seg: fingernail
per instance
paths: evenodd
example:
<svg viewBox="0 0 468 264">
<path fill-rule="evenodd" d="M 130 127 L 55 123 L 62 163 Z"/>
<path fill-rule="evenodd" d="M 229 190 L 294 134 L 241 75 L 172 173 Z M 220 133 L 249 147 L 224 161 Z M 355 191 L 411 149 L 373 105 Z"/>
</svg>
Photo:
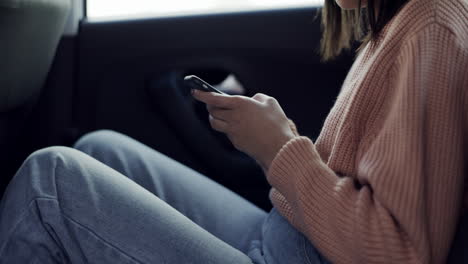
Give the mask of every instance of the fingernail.
<svg viewBox="0 0 468 264">
<path fill-rule="evenodd" d="M 195 94 L 196 90 L 195 89 L 191 89 L 191 93 L 192 95 Z"/>
</svg>

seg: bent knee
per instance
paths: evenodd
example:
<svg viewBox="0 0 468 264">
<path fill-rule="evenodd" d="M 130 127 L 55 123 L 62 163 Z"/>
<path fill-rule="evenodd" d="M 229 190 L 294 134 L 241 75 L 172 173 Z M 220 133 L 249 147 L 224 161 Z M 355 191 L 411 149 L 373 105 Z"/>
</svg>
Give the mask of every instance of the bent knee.
<svg viewBox="0 0 468 264">
<path fill-rule="evenodd" d="M 80 166 L 80 160 L 86 155 L 72 148 L 56 146 L 38 150 L 29 155 L 18 170 L 14 178 L 18 181 L 23 183 L 19 185 L 31 186 L 32 185 L 48 186 L 55 182 L 56 173 L 58 168 L 62 171 L 71 171 Z M 66 177 L 72 174 L 70 173 L 63 173 Z"/>
<path fill-rule="evenodd" d="M 84 135 L 74 144 L 74 148 L 84 152 L 88 153 L 93 150 L 106 148 L 113 145 L 117 142 L 121 141 L 123 139 L 128 137 L 117 132 L 110 130 L 99 130 L 97 131 L 91 132 Z"/>
<path fill-rule="evenodd" d="M 110 130 L 100 130 L 93 132 L 89 133 L 83 136 L 78 140 L 74 146 L 76 149 L 91 156 L 98 160 L 104 160 L 116 154 L 124 153 L 128 154 L 136 152 L 135 150 L 141 151 L 141 147 L 146 148 L 143 144 L 123 134 Z"/>
<path fill-rule="evenodd" d="M 74 160 L 80 156 L 84 154 L 72 148 L 60 146 L 52 146 L 54 147 L 49 147 L 38 150 L 29 155 L 25 162 L 25 163 L 34 162 L 38 162 L 42 165 L 50 164 L 51 162 L 56 163 L 58 159 L 64 162 Z"/>
</svg>

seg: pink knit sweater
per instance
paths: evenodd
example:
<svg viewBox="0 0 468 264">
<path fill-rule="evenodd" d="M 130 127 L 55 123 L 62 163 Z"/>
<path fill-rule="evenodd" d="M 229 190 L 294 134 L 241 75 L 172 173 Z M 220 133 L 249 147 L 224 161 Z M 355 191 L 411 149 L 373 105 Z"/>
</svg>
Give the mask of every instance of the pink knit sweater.
<svg viewBox="0 0 468 264">
<path fill-rule="evenodd" d="M 447 257 L 462 208 L 468 153 L 468 0 L 410 0 L 385 28 L 379 40 L 366 46 L 354 64 L 315 144 L 307 137 L 296 137 L 283 146 L 267 172 L 267 179 L 273 187 L 270 197 L 275 207 L 318 248 L 321 253 L 334 263 L 443 263 Z"/>
</svg>

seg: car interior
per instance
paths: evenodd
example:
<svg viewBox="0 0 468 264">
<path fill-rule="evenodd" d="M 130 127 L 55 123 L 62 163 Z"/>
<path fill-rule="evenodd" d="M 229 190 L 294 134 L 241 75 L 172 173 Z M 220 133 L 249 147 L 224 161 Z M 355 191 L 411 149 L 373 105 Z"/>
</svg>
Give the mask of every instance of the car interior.
<svg viewBox="0 0 468 264">
<path fill-rule="evenodd" d="M 350 50 L 331 62 L 322 62 L 319 55 L 319 45 L 321 36 L 320 5 L 222 12 L 210 12 L 168 16 L 150 16 L 108 19 L 92 19 L 87 16 L 86 0 L 0 0 L 0 196 L 25 159 L 34 151 L 49 146 L 71 146 L 81 136 L 89 132 L 104 129 L 121 132 L 194 169 L 229 188 L 265 210 L 269 210 L 272 206 L 268 198 L 269 186 L 262 170 L 254 160 L 234 148 L 226 136 L 210 128 L 206 107 L 193 99 L 183 80 L 186 75 L 196 75 L 228 93 L 250 96 L 260 92 L 277 98 L 288 117 L 295 122 L 300 133 L 314 140 L 319 134 L 324 121 L 332 107 L 355 57 L 355 52 Z M 461 247 L 452 249 L 450 263 L 468 263 L 468 253 Z M 467 241 L 467 230 L 460 230 L 456 239 Z"/>
</svg>

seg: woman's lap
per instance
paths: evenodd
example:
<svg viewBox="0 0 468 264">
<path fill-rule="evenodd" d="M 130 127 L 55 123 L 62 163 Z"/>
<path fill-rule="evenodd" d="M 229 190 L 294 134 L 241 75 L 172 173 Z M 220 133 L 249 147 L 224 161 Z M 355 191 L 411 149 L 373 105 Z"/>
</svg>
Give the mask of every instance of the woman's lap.
<svg viewBox="0 0 468 264">
<path fill-rule="evenodd" d="M 246 254 L 257 263 L 322 263 L 307 260 L 319 256 L 300 233 L 293 228 L 274 210 L 268 215 L 263 211 L 232 192 L 190 169 L 129 138 L 114 132 L 102 131 L 83 137 L 75 147 L 109 166 L 103 164 L 77 151 L 61 148 L 49 150 L 49 155 L 34 155 L 34 160 L 27 161 L 10 185 L 10 194 L 5 196 L 0 208 L 0 260 L 16 244 L 10 241 L 13 233 L 8 236 L 1 233 L 14 225 L 16 229 L 32 230 L 45 236 L 45 240 L 53 243 L 48 252 L 57 247 L 66 253 L 67 258 L 89 255 L 94 256 L 89 262 L 97 261 L 103 263 L 118 255 L 117 263 L 231 263 L 251 263 Z M 45 196 L 51 200 L 36 200 L 38 196 Z M 48 177 L 51 171 L 60 176 Z M 5 215 L 11 212 L 12 219 L 6 219 Z M 51 161 L 50 153 L 58 152 Z M 51 214 L 50 220 L 43 214 Z M 22 242 L 21 250 L 27 250 Z M 20 189 L 26 194 L 17 194 Z M 17 224 L 21 221 L 29 224 Z M 29 182 L 34 182 L 25 189 Z M 47 185 L 55 185 L 52 189 Z M 124 175 L 135 182 L 129 181 Z"/>
<path fill-rule="evenodd" d="M 75 146 L 80 150 L 111 166 L 151 191 L 192 220 L 227 243 L 246 253 L 257 263 L 303 263 L 310 264 L 326 262 L 308 240 L 274 209 L 268 215 L 260 209 L 231 191 L 181 164 L 126 136 L 110 131 L 99 131 L 82 138 Z M 120 144 L 118 148 L 112 143 L 119 140 Z M 133 164 L 134 168 L 124 165 L 125 162 Z M 180 190 L 186 193 L 180 196 Z M 141 167 L 145 168 L 141 175 Z M 135 171 L 139 171 L 139 175 L 135 175 Z M 213 222 L 219 223 L 213 227 Z M 198 181 L 197 185 L 190 184 Z M 231 208 L 226 210 L 229 203 Z M 133 163 L 128 159 L 134 159 Z M 143 162 L 144 166 L 138 165 Z M 115 160 L 120 160 L 116 164 Z"/>
</svg>

